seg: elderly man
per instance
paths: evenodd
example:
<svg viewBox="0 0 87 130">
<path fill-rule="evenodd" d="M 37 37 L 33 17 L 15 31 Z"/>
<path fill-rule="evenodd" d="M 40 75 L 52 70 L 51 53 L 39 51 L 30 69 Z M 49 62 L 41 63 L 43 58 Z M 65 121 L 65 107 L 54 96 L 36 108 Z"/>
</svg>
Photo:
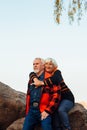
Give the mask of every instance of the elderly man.
<svg viewBox="0 0 87 130">
<path fill-rule="evenodd" d="M 31 72 L 30 77 L 28 84 L 28 88 L 26 102 L 26 115 L 23 127 L 23 130 L 33 130 L 35 125 L 39 123 L 40 121 L 43 130 L 52 130 L 51 119 L 51 114 L 55 111 L 58 106 L 60 99 L 60 86 L 54 85 L 48 86 L 44 85 L 46 86 L 40 86 L 38 87 L 33 84 L 34 74 L 32 73 Z M 33 68 L 35 73 L 39 80 L 43 81 L 47 76 L 47 75 L 44 71 L 44 60 L 40 58 L 35 58 L 33 62 Z"/>
</svg>

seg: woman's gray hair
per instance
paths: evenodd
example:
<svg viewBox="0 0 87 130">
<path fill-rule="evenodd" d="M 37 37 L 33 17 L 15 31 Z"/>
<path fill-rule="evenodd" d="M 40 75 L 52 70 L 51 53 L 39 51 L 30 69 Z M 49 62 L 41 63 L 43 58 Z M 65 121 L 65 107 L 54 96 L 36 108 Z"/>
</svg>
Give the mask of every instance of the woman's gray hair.
<svg viewBox="0 0 87 130">
<path fill-rule="evenodd" d="M 56 68 L 57 66 L 58 68 L 58 65 L 55 59 L 51 58 L 47 58 L 45 59 L 45 63 L 48 62 L 52 62 Z"/>
</svg>

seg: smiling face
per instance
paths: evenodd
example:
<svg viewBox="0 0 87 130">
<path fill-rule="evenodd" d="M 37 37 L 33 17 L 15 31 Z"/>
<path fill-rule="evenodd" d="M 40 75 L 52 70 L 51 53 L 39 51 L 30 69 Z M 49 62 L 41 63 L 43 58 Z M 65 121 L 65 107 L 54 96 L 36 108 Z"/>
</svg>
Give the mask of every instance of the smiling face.
<svg viewBox="0 0 87 130">
<path fill-rule="evenodd" d="M 56 68 L 54 64 L 51 62 L 53 61 L 49 61 L 45 63 L 45 68 L 46 72 L 50 73 L 54 72 L 54 71 Z"/>
</svg>

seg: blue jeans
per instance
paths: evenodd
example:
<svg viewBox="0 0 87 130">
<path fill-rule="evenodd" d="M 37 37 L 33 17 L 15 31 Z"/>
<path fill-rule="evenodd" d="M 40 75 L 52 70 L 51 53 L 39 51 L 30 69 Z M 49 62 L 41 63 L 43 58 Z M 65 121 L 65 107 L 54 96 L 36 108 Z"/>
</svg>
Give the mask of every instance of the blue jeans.
<svg viewBox="0 0 87 130">
<path fill-rule="evenodd" d="M 62 100 L 58 108 L 58 111 L 55 112 L 53 116 L 53 129 L 56 130 L 67 130 L 65 129 L 70 130 L 71 130 L 70 124 L 69 120 L 68 113 L 74 105 L 74 103 L 72 101 L 68 100 L 64 99 L 66 100 Z"/>
<path fill-rule="evenodd" d="M 23 126 L 23 130 L 33 130 L 36 124 L 41 123 L 42 129 L 45 130 L 49 130 L 47 129 L 52 130 L 52 126 L 51 123 L 52 125 L 51 120 L 51 116 L 49 115 L 46 119 L 42 120 L 41 119 L 41 114 L 38 108 L 30 108 L 28 115 L 25 117 L 24 125 Z"/>
</svg>

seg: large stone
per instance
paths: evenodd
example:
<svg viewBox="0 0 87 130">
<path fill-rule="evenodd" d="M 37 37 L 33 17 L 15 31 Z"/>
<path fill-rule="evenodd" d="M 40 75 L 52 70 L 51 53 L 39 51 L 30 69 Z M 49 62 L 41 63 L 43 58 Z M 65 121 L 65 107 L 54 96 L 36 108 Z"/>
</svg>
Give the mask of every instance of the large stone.
<svg viewBox="0 0 87 130">
<path fill-rule="evenodd" d="M 24 93 L 16 91 L 8 86 L 9 85 L 6 85 L 0 82 L 0 130 L 22 130 L 23 125 L 24 121 L 25 111 L 25 101 L 26 95 Z M 79 103 L 75 103 L 75 105 L 71 110 L 69 113 L 70 125 L 71 123 L 72 130 L 87 130 L 87 110 L 84 106 Z M 34 129 L 37 130 L 42 130 L 40 126 L 38 126 Z"/>
<path fill-rule="evenodd" d="M 25 113 L 25 94 L 21 92 L 16 91 L 8 86 L 0 82 L 0 130 L 4 130 L 13 122 L 19 118 L 24 117 Z"/>
<path fill-rule="evenodd" d="M 87 130 L 87 109 L 84 108 L 83 105 L 82 105 L 78 103 L 77 102 L 72 110 L 71 108 L 71 111 L 69 113 L 70 122 L 72 129 L 73 130 Z"/>
<path fill-rule="evenodd" d="M 76 103 L 74 107 L 73 107 L 69 113 L 70 125 L 71 123 L 72 130 L 87 130 L 87 110 L 80 104 Z M 21 119 L 16 121 L 10 126 L 9 126 L 7 130 L 23 130 L 21 128 L 23 127 L 24 119 L 24 118 Z M 37 130 L 42 130 L 40 126 L 38 126 L 34 129 Z"/>
<path fill-rule="evenodd" d="M 24 118 L 20 118 L 22 119 L 19 119 L 13 122 L 6 130 L 22 130 L 24 121 Z"/>
<path fill-rule="evenodd" d="M 22 119 L 19 119 L 13 122 L 6 130 L 22 130 L 24 121 L 25 118 L 20 118 Z M 40 124 L 36 126 L 34 130 L 42 130 L 41 126 L 40 125 Z"/>
</svg>

